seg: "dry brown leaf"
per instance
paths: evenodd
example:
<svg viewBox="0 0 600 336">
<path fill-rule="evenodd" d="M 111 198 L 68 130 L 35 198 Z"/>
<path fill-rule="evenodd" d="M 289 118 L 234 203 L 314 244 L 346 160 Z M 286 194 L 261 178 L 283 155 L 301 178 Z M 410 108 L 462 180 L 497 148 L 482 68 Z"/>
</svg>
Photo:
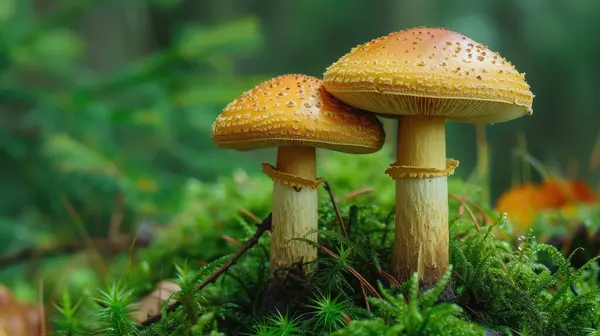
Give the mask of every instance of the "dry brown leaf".
<svg viewBox="0 0 600 336">
<path fill-rule="evenodd" d="M 181 290 L 181 288 L 175 283 L 168 281 L 161 281 L 156 285 L 155 290 L 141 299 L 136 310 L 131 318 L 138 323 L 145 321 L 149 316 L 153 316 L 160 313 L 161 304 L 167 300 L 173 293 Z M 172 299 L 170 303 L 172 303 Z"/>
<path fill-rule="evenodd" d="M 47 323 L 42 315 L 41 306 L 36 304 L 27 304 L 19 302 L 8 288 L 0 284 L 0 336 L 42 336 L 42 324 Z"/>
</svg>

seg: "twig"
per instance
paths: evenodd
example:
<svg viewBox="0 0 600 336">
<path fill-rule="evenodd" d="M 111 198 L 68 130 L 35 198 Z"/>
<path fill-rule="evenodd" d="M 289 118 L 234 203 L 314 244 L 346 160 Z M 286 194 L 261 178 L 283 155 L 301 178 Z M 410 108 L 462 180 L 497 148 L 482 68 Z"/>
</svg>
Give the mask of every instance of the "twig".
<svg viewBox="0 0 600 336">
<path fill-rule="evenodd" d="M 347 314 L 345 312 L 343 315 L 343 318 L 346 324 L 349 325 L 352 321 L 351 317 Z"/>
<path fill-rule="evenodd" d="M 125 203 L 123 194 L 119 191 L 116 196 L 115 201 L 115 210 L 112 215 L 109 224 L 109 231 L 108 236 L 110 241 L 116 242 L 121 236 L 121 227 L 124 217 L 125 207 Z"/>
<path fill-rule="evenodd" d="M 24 250 L 20 252 L 10 255 L 0 256 L 0 269 L 15 263 L 50 257 L 58 255 L 74 253 L 82 251 L 90 248 L 90 243 L 86 242 L 77 242 L 49 247 L 45 248 Z M 131 245 L 134 239 L 122 240 L 118 242 L 113 242 L 108 239 L 92 239 L 93 245 L 96 250 L 125 251 L 129 250 Z M 150 240 L 139 240 L 135 240 L 135 246 L 145 247 L 149 244 Z"/>
<path fill-rule="evenodd" d="M 378 272 L 380 276 L 384 278 L 387 281 L 393 286 L 398 288 L 401 287 L 401 284 L 393 277 L 388 273 L 385 271 L 382 270 Z"/>
<path fill-rule="evenodd" d="M 131 241 L 129 248 L 129 257 L 127 269 L 127 272 L 130 272 L 133 266 L 134 258 L 135 247 L 136 247 L 138 237 L 139 237 L 140 230 L 143 226 L 139 226 L 136 232 L 136 233 Z"/>
<path fill-rule="evenodd" d="M 335 213 L 338 220 L 339 221 L 341 230 L 344 237 L 348 237 L 348 235 L 341 215 L 336 201 L 331 188 L 328 182 L 326 180 L 324 183 L 324 187 L 327 191 L 330 197 L 330 199 L 334 208 Z"/>
<path fill-rule="evenodd" d="M 94 243 L 87 231 L 80 216 L 77 212 L 67 196 L 63 194 L 61 196 L 61 200 L 72 222 L 80 233 L 86 246 L 90 248 L 93 258 L 97 262 L 96 269 L 101 275 L 106 275 L 107 271 L 107 267 L 104 262 L 104 261 L 98 252 L 97 248 Z"/>
<path fill-rule="evenodd" d="M 473 309 L 466 305 L 464 306 L 463 307 L 470 311 L 471 315 L 474 316 L 479 316 L 479 313 Z"/>
<path fill-rule="evenodd" d="M 255 223 L 260 225 L 263 221 L 255 215 L 249 211 L 245 209 L 240 207 L 238 210 L 240 213 L 248 217 L 254 221 Z"/>
<path fill-rule="evenodd" d="M 345 265 L 347 269 L 351 274 L 355 276 L 358 281 L 368 289 L 370 293 L 378 298 L 382 298 L 379 294 L 375 289 L 357 270 L 352 267 L 348 265 Z M 318 248 L 323 252 L 332 257 L 339 260 L 339 256 L 327 248 L 321 245 L 318 245 Z"/>
<path fill-rule="evenodd" d="M 244 245 L 232 237 L 227 235 L 222 235 L 221 238 L 226 241 L 230 243 L 239 247 L 243 246 Z"/>
<path fill-rule="evenodd" d="M 489 224 L 493 223 L 493 221 L 490 217 L 483 209 L 483 208 L 476 203 L 472 201 L 471 200 L 471 205 L 479 212 L 480 212 L 483 217 L 484 221 L 484 224 Z"/>
<path fill-rule="evenodd" d="M 348 238 L 348 234 L 346 229 L 336 201 L 329 183 L 326 180 L 324 183 L 324 187 L 327 191 L 329 195 L 336 214 L 336 216 L 339 222 L 342 233 L 345 238 Z M 365 281 L 367 285 L 371 286 L 357 271 L 352 268 L 354 271 L 354 273 L 350 270 L 351 269 L 348 265 L 349 271 L 355 275 L 359 281 L 361 289 L 367 310 L 370 311 L 370 305 L 369 305 L 365 289 L 365 284 L 357 277 L 359 276 Z M 332 251 L 328 251 L 332 253 Z M 327 248 L 322 247 L 325 249 Z"/>
<path fill-rule="evenodd" d="M 256 231 L 236 253 L 222 266 L 213 273 L 197 286 L 197 290 L 201 290 L 209 284 L 213 283 L 242 257 L 244 253 L 257 244 L 261 236 L 272 227 L 272 214 L 269 214 L 261 224 L 257 227 Z M 139 324 L 142 326 L 147 327 L 161 320 L 162 314 L 158 314 L 153 316 L 149 316 L 148 319 Z M 181 305 L 181 301 L 175 301 L 166 307 L 166 312 L 173 312 Z"/>
<path fill-rule="evenodd" d="M 374 192 L 374 189 L 372 188 L 365 188 L 361 189 L 355 190 L 347 194 L 342 197 L 344 199 L 349 199 L 364 195 L 369 194 Z"/>
<path fill-rule="evenodd" d="M 449 197 L 459 202 L 466 210 L 473 221 L 476 228 L 478 232 L 480 231 L 480 227 L 477 219 L 475 215 L 468 205 L 466 204 L 464 200 L 463 200 L 459 197 L 453 194 L 449 193 Z"/>
</svg>

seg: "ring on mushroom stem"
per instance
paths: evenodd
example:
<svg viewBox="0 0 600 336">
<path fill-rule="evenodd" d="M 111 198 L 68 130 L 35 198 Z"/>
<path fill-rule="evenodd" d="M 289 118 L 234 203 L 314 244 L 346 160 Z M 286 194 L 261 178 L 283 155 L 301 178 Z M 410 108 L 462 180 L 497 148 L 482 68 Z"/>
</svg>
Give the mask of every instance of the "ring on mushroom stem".
<svg viewBox="0 0 600 336">
<path fill-rule="evenodd" d="M 263 172 L 274 181 L 273 214 L 270 261 L 272 271 L 278 267 L 289 266 L 301 260 L 309 262 L 316 258 L 317 250 L 314 246 L 289 239 L 301 237 L 316 240 L 316 234 L 306 237 L 307 233 L 317 229 L 318 214 L 317 189 L 324 180 L 316 178 L 316 148 L 326 149 L 355 154 L 373 153 L 381 148 L 385 139 L 382 124 L 374 115 L 349 106 L 339 101 L 327 92 L 319 79 L 304 75 L 293 74 L 276 77 L 256 86 L 229 104 L 217 118 L 212 128 L 212 139 L 219 147 L 244 151 L 273 147 L 277 147 L 277 162 L 275 166 L 266 163 L 262 164 Z"/>
<path fill-rule="evenodd" d="M 492 124 L 507 121 L 532 113 L 533 96 L 523 74 L 519 73 L 512 64 L 485 46 L 459 33 L 440 28 L 418 27 L 392 33 L 354 48 L 327 69 L 323 81 L 328 92 L 349 105 L 398 120 L 397 161 L 386 171 L 396 182 L 396 226 L 392 260 L 392 272 L 398 281 L 406 280 L 417 271 L 423 284 L 437 282 L 448 269 L 448 201 L 447 178 L 458 165 L 458 161 L 446 158 L 445 126 L 446 120 L 468 123 Z"/>
</svg>

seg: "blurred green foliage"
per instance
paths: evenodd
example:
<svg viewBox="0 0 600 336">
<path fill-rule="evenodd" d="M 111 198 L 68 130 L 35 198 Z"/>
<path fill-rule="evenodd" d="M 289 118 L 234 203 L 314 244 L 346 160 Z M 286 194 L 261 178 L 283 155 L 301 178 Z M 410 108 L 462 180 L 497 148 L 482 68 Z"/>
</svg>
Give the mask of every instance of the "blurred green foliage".
<svg viewBox="0 0 600 336">
<path fill-rule="evenodd" d="M 309 0 L 300 2 L 215 0 L 197 2 L 186 0 L 75 1 L 57 0 L 3 0 L 0 5 L 0 184 L 4 192 L 0 193 L 0 253 L 54 240 L 57 236 L 73 240 L 74 214 L 81 218 L 86 231 L 94 236 L 105 236 L 115 214 L 124 216 L 122 232 L 133 232 L 143 219 L 166 223 L 178 207 L 183 185 L 188 177 L 210 180 L 239 168 L 257 171 L 257 161 L 273 153 L 263 151 L 252 155 L 217 149 L 210 140 L 210 126 L 225 104 L 260 81 L 278 74 L 299 72 L 320 77 L 324 69 L 353 46 L 389 32 L 418 25 L 444 26 L 468 35 L 506 56 L 521 71 L 525 72 L 535 94 L 534 116 L 489 128 L 494 195 L 503 190 L 518 167 L 512 154 L 518 131 L 526 132 L 530 152 L 563 170 L 571 159 L 584 168 L 596 134 L 594 104 L 600 66 L 592 56 L 600 53 L 600 41 L 588 38 L 598 28 L 599 2 L 583 0 L 574 3 L 507 0 L 446 2 L 442 0 L 404 1 L 381 0 L 377 5 L 362 1 L 324 2 Z M 471 173 L 474 162 L 474 139 L 471 125 L 450 124 L 448 128 L 448 155 L 462 161 L 457 174 L 464 177 Z M 380 174 L 389 162 L 383 161 L 365 174 Z M 594 176 L 580 169 L 582 176 Z"/>
<path fill-rule="evenodd" d="M 159 221 L 168 219 L 177 207 L 182 185 L 190 177 L 206 180 L 215 179 L 221 171 L 230 171 L 232 160 L 242 167 L 249 162 L 231 152 L 216 153 L 210 139 L 210 129 L 215 116 L 227 102 L 264 77 L 258 76 L 238 76 L 232 69 L 235 59 L 256 51 L 263 43 L 259 22 L 254 17 L 248 16 L 210 27 L 194 23 L 181 25 L 174 35 L 172 44 L 108 72 L 91 70 L 84 61 L 87 46 L 84 36 L 65 21 L 98 7 L 101 1 L 68 2 L 40 18 L 33 11 L 31 1 L 5 0 L 0 8 L 2 75 L 0 79 L 0 98 L 2 102 L 0 122 L 0 176 L 3 191 L 0 195 L 2 253 L 58 238 L 73 239 L 73 213 L 69 217 L 67 207 L 72 206 L 92 235 L 105 235 L 111 215 L 116 211 L 124 212 L 126 224 L 139 216 Z M 156 5 L 166 6 L 169 2 L 158 1 Z M 117 204 L 124 197 L 123 205 Z"/>
</svg>

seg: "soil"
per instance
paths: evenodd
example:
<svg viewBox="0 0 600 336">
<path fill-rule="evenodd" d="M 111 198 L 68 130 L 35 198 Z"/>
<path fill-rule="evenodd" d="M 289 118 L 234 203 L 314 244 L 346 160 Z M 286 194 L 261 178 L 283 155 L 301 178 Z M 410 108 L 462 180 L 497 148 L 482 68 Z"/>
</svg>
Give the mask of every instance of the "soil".
<svg viewBox="0 0 600 336">
<path fill-rule="evenodd" d="M 303 299 L 310 295 L 310 291 L 309 280 L 303 270 L 302 264 L 298 264 L 288 268 L 281 268 L 274 271 L 273 276 L 269 279 L 267 287 L 264 293 L 260 308 L 260 314 L 270 315 L 279 312 L 298 311 L 303 308 L 297 303 L 305 301 Z"/>
<path fill-rule="evenodd" d="M 456 302 L 457 298 L 456 290 L 454 282 L 451 280 L 440 294 L 438 298 L 438 303 L 452 303 Z M 423 292 L 434 287 L 436 283 L 432 284 L 426 284 L 420 281 L 419 286 L 420 292 Z"/>
<path fill-rule="evenodd" d="M 303 271 L 302 264 L 298 264 L 288 268 L 281 268 L 274 271 L 273 276 L 269 279 L 267 287 L 264 293 L 260 308 L 260 313 L 267 315 L 275 314 L 279 312 L 295 312 L 303 313 L 304 308 L 300 303 L 304 302 L 306 297 L 310 296 L 310 279 Z M 446 286 L 438 298 L 438 303 L 455 303 L 457 299 L 456 286 L 452 280 Z M 421 282 L 419 285 L 420 292 L 433 288 L 436 284 L 426 284 Z M 492 331 L 485 329 L 485 336 L 507 336 L 503 333 Z"/>
</svg>

